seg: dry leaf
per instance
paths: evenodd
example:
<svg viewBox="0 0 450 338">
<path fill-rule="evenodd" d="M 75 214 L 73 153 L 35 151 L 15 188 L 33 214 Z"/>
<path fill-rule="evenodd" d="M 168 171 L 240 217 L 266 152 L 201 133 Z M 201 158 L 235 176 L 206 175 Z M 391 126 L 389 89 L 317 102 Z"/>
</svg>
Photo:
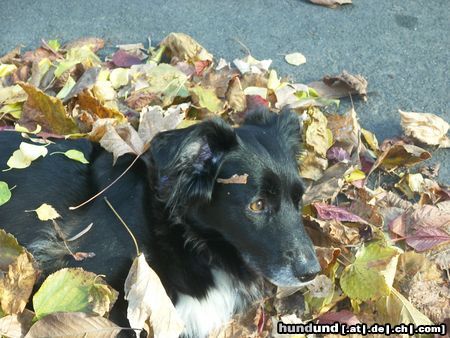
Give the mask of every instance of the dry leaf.
<svg viewBox="0 0 450 338">
<path fill-rule="evenodd" d="M 86 90 L 79 94 L 78 93 L 77 101 L 81 109 L 87 110 L 92 114 L 100 118 L 113 118 L 117 119 L 119 123 L 127 121 L 126 117 L 119 111 L 115 109 L 109 108 L 104 105 L 96 98 L 89 93 L 90 92 Z"/>
<path fill-rule="evenodd" d="M 367 80 L 363 76 L 359 75 L 353 75 L 349 73 L 344 70 L 340 75 L 334 76 L 325 76 L 321 82 L 318 81 L 308 84 L 308 86 L 314 88 L 317 92 L 320 97 L 329 98 L 336 98 L 347 97 L 352 94 L 357 94 L 361 96 L 363 100 L 367 100 Z"/>
<path fill-rule="evenodd" d="M 428 113 L 424 113 L 406 112 L 399 110 L 401 117 L 401 124 L 406 136 L 410 136 L 428 145 L 438 145 L 441 147 L 446 148 L 450 147 L 450 138 L 446 135 L 450 127 L 447 122 L 438 116 Z"/>
<path fill-rule="evenodd" d="M 121 328 L 105 318 L 97 315 L 88 314 L 80 312 L 73 312 L 69 313 L 56 313 L 50 314 L 35 323 L 25 337 L 26 338 L 58 337 L 71 338 L 112 338 L 117 336 L 121 330 Z"/>
<path fill-rule="evenodd" d="M 50 205 L 45 203 L 44 202 L 41 206 L 34 210 L 32 211 L 35 211 L 39 219 L 43 221 L 52 220 L 61 217 L 57 211 Z"/>
<path fill-rule="evenodd" d="M 292 64 L 290 65 L 298 66 L 302 64 L 306 63 L 306 58 L 303 54 L 296 52 L 297 53 L 293 53 L 285 55 L 285 59 L 287 63 Z"/>
<path fill-rule="evenodd" d="M 231 177 L 226 179 L 221 178 L 217 178 L 217 180 L 215 180 L 219 183 L 226 184 L 247 184 L 247 179 L 249 175 L 247 174 L 239 175 L 235 174 Z"/>
<path fill-rule="evenodd" d="M 113 154 L 113 163 L 115 164 L 118 158 L 123 155 L 127 153 L 138 155 L 142 154 L 145 149 L 143 141 L 139 136 L 137 131 L 129 124 L 125 124 L 114 127 L 108 123 L 106 126 L 106 131 L 100 140 L 100 145 L 105 149 Z"/>
<path fill-rule="evenodd" d="M 182 33 L 170 33 L 160 44 L 160 46 L 166 47 L 172 57 L 176 57 L 181 60 L 188 61 L 192 63 L 199 61 L 212 61 L 213 57 L 210 53 L 191 37 L 189 35 Z"/>
<path fill-rule="evenodd" d="M 246 96 L 242 88 L 241 81 L 240 83 L 239 77 L 234 77 L 230 82 L 227 90 L 225 96 L 227 101 L 230 108 L 237 112 L 241 112 L 245 111 L 247 106 L 246 101 Z"/>
<path fill-rule="evenodd" d="M 4 337 L 20 338 L 24 337 L 27 333 L 32 325 L 32 320 L 34 316 L 33 312 L 26 309 L 23 312 L 17 315 L 10 315 L 0 318 L 0 337 L 6 336 Z"/>
<path fill-rule="evenodd" d="M 332 8 L 334 8 L 338 6 L 348 4 L 352 4 L 352 0 L 308 0 L 311 2 L 315 4 Z"/>
<path fill-rule="evenodd" d="M 19 121 L 21 125 L 25 126 L 30 130 L 36 129 L 36 124 L 41 125 L 43 130 L 45 131 L 62 135 L 77 133 L 78 129 L 73 119 L 67 116 L 66 111 L 62 103 L 58 98 L 49 96 L 40 90 L 27 83 L 21 82 L 19 84 L 28 95 L 28 99 L 24 105 L 21 117 Z"/>
<path fill-rule="evenodd" d="M 125 285 L 125 299 L 128 300 L 128 309 L 127 316 L 132 328 L 141 329 L 145 327 L 145 323 L 150 317 L 150 322 L 155 338 L 168 338 L 172 337 L 177 338 L 184 328 L 184 324 L 177 313 L 160 280 L 156 273 L 152 270 L 146 261 L 144 255 L 140 254 L 134 261 L 126 280 Z M 135 331 L 138 336 L 139 331 Z"/>
</svg>

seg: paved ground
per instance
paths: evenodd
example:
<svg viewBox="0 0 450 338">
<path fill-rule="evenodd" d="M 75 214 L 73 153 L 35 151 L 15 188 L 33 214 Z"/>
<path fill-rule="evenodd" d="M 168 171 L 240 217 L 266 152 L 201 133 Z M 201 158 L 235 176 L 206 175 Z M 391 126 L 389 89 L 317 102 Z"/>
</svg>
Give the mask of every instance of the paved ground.
<svg viewBox="0 0 450 338">
<path fill-rule="evenodd" d="M 368 103 L 356 102 L 356 108 L 364 127 L 374 131 L 380 140 L 401 134 L 397 109 L 434 113 L 450 121 L 450 79 L 449 75 L 450 65 L 450 0 L 406 0 L 402 1 L 382 0 L 353 0 L 354 5 L 334 10 L 312 5 L 302 0 L 232 0 L 224 1 L 202 0 L 149 0 L 127 1 L 106 0 L 84 1 L 50 0 L 43 1 L 21 0 L 1 0 L 2 18 L 0 22 L 0 53 L 4 53 L 19 43 L 36 48 L 41 38 L 67 40 L 82 36 L 97 36 L 105 38 L 110 44 L 137 42 L 145 42 L 149 34 L 156 42 L 172 31 L 186 32 L 194 37 L 216 56 L 224 57 L 230 60 L 244 55 L 238 40 L 245 44 L 256 58 L 271 58 L 280 74 L 291 75 L 295 80 L 305 83 L 321 78 L 324 74 L 337 74 L 344 69 L 364 75 L 368 80 L 370 93 Z M 441 180 L 450 184 L 450 150 L 439 150 L 434 158 L 442 163 Z M 283 59 L 283 54 L 298 51 L 307 56 L 307 64 L 297 68 L 286 64 Z"/>
</svg>

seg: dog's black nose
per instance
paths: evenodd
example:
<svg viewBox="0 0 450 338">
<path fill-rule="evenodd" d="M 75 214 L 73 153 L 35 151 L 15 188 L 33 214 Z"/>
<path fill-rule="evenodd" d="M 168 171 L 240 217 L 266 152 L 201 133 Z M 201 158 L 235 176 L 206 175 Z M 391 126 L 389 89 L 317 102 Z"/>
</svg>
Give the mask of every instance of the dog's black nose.
<svg viewBox="0 0 450 338">
<path fill-rule="evenodd" d="M 303 274 L 303 275 L 298 277 L 298 279 L 302 282 L 308 282 L 314 279 L 318 274 L 318 272 L 311 272 L 313 273 Z"/>
</svg>

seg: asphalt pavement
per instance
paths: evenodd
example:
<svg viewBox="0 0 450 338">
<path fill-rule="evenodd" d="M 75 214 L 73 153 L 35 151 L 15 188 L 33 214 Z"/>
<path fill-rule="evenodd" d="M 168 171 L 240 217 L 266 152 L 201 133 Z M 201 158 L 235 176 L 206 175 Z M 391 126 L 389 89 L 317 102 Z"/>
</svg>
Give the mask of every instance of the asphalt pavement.
<svg viewBox="0 0 450 338">
<path fill-rule="evenodd" d="M 104 38 L 110 46 L 120 43 L 146 42 L 149 35 L 155 43 L 171 32 L 184 32 L 194 37 L 215 56 L 231 60 L 245 55 L 243 43 L 257 59 L 272 59 L 274 68 L 282 75 L 287 75 L 301 83 L 308 83 L 329 74 L 336 75 L 343 70 L 364 75 L 369 84 L 368 102 L 355 101 L 355 107 L 363 127 L 375 132 L 379 140 L 401 135 L 399 110 L 434 113 L 450 122 L 450 18 L 450 0 L 353 0 L 354 4 L 336 9 L 329 9 L 311 4 L 305 0 L 232 0 L 224 1 L 202 0 L 139 0 L 135 1 L 97 0 L 44 0 L 40 1 L 22 0 L 0 0 L 0 55 L 22 43 L 30 49 L 38 46 L 41 38 L 65 41 L 84 36 L 96 36 Z M 450 150 L 438 150 L 433 160 L 441 163 L 440 180 L 450 185 Z M 284 54 L 298 51 L 306 56 L 307 63 L 298 68 L 284 62 Z"/>
</svg>

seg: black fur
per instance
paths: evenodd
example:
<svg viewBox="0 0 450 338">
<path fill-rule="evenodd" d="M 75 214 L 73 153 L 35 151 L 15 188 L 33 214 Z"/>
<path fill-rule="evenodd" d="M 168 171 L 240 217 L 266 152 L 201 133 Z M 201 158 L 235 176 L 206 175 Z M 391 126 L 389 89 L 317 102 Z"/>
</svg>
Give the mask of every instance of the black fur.
<svg viewBox="0 0 450 338">
<path fill-rule="evenodd" d="M 201 299 L 214 284 L 212 269 L 217 268 L 226 272 L 241 285 L 254 285 L 264 277 L 279 285 L 296 285 L 311 278 L 320 271 L 312 244 L 301 223 L 299 204 L 303 191 L 296 160 L 299 144 L 300 129 L 297 114 L 287 111 L 277 114 L 261 108 L 247 115 L 246 122 L 239 128 L 234 129 L 219 119 L 209 120 L 187 128 L 160 133 L 153 140 L 150 148 L 125 176 L 109 189 L 105 194 L 132 230 L 153 269 L 158 273 L 170 297 L 176 303 L 179 292 Z M 15 235 L 22 244 L 35 250 L 43 268 L 48 272 L 58 268 L 63 260 L 53 255 L 48 246 L 55 246 L 55 241 L 44 242 L 52 224 L 38 221 L 34 213 L 24 213 L 45 202 L 54 206 L 63 217 L 58 222 L 67 234 L 76 234 L 89 223 L 94 222 L 92 230 L 71 245 L 72 251 L 95 252 L 95 257 L 79 263 L 67 256 L 64 260 L 68 266 L 79 266 L 99 274 L 105 274 L 109 283 L 119 291 L 123 291 L 123 284 L 135 253 L 134 247 L 129 235 L 100 197 L 76 211 L 69 211 L 67 207 L 79 204 L 106 186 L 121 173 L 134 158 L 130 155 L 123 156 L 112 168 L 112 156 L 87 140 L 60 141 L 48 147 L 50 152 L 77 149 L 84 153 L 90 164 L 84 165 L 59 155 L 48 156 L 37 160 L 27 169 L 0 172 L 0 180 L 17 187 L 12 192 L 12 199 L 0 208 L 0 227 Z M 7 160 L 23 139 L 16 132 L 0 132 L 0 167 L 5 169 Z M 217 178 L 229 178 L 235 174 L 249 174 L 247 184 L 217 184 Z M 259 199 L 264 200 L 267 207 L 261 212 L 253 212 L 248 205 Z M 124 325 L 125 302 L 121 299 L 116 307 L 119 324 Z"/>
</svg>

